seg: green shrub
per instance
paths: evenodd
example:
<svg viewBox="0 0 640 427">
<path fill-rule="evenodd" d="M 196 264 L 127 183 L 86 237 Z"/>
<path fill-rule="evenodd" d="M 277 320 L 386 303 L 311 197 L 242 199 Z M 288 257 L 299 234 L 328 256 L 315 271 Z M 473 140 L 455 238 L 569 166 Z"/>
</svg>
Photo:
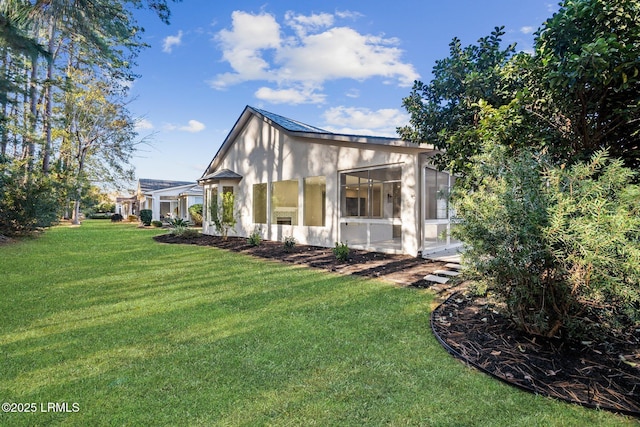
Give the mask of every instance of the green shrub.
<svg viewBox="0 0 640 427">
<path fill-rule="evenodd" d="M 194 204 L 189 207 L 189 212 L 191 219 L 196 226 L 202 226 L 203 218 L 203 205 L 201 204 Z"/>
<path fill-rule="evenodd" d="M 138 217 L 135 215 L 128 215 L 128 221 L 131 222 L 136 222 L 138 221 Z"/>
<path fill-rule="evenodd" d="M 24 167 L 19 163 L 0 155 L 0 234 L 10 236 L 28 234 L 42 227 L 47 227 L 58 221 L 61 205 L 57 199 L 57 190 L 50 178 L 34 174 L 26 180 L 23 173 Z"/>
<path fill-rule="evenodd" d="M 151 220 L 151 225 L 158 228 L 161 227 L 162 227 L 163 224 L 162 221 L 157 220 L 153 220 L 152 222 Z"/>
<path fill-rule="evenodd" d="M 347 261 L 349 256 L 350 250 L 347 244 L 348 243 L 339 243 L 337 241 L 335 246 L 332 250 L 337 260 L 343 262 Z"/>
<path fill-rule="evenodd" d="M 116 214 L 118 213 L 111 215 L 111 222 L 119 222 L 123 221 L 123 216 L 120 214 Z"/>
<path fill-rule="evenodd" d="M 106 220 L 107 219 L 111 219 L 112 215 L 111 213 L 100 212 L 96 212 L 87 215 L 87 218 L 92 219 L 102 219 Z"/>
<path fill-rule="evenodd" d="M 144 209 L 140 211 L 140 219 L 143 225 L 148 226 L 151 224 L 152 218 L 152 210 L 146 209 Z"/>
<path fill-rule="evenodd" d="M 285 236 L 283 239 L 284 248 L 285 252 L 289 252 L 295 247 L 296 243 L 296 239 L 292 236 Z"/>
<path fill-rule="evenodd" d="M 235 201 L 235 195 L 231 192 L 225 192 L 222 197 L 222 203 L 218 204 L 218 198 L 214 197 L 209 207 L 213 225 L 215 228 L 217 233 L 222 236 L 225 241 L 228 235 L 229 230 L 233 230 L 238 220 L 237 216 L 238 214 Z"/>
<path fill-rule="evenodd" d="M 187 227 L 190 225 L 188 221 L 181 218 L 171 218 L 173 219 L 169 219 L 168 223 L 170 227 L 176 228 L 177 227 Z"/>
<path fill-rule="evenodd" d="M 465 242 L 466 249 L 463 255 L 467 275 L 477 280 L 476 290 L 484 288 L 505 303 L 506 313 L 519 328 L 533 334 L 579 339 L 612 333 L 625 326 L 631 327 L 639 320 L 637 308 L 640 304 L 640 263 L 638 187 L 629 184 L 633 173 L 616 161 L 609 162 L 604 153 L 596 154 L 590 162 L 576 165 L 568 169 L 554 166 L 545 156 L 537 156 L 526 150 L 515 152 L 503 146 L 487 146 L 485 153 L 475 157 L 469 182 L 475 182 L 472 192 L 456 190 L 453 199 L 457 213 L 462 220 L 454 230 L 454 235 Z"/>
<path fill-rule="evenodd" d="M 178 225 L 171 228 L 170 234 L 184 238 L 193 238 L 201 236 L 199 230 L 190 228 L 187 226 L 182 225 Z"/>
<path fill-rule="evenodd" d="M 262 242 L 263 238 L 262 237 L 262 231 L 261 227 L 257 226 L 258 227 L 255 227 L 253 232 L 251 233 L 247 239 L 248 244 L 252 246 L 260 246 Z"/>
</svg>

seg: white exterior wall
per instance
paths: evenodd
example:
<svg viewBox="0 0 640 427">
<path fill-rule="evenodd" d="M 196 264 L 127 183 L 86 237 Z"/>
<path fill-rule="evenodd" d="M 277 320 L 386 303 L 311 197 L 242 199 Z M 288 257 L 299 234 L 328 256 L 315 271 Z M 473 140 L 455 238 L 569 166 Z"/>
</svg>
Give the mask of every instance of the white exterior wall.
<svg viewBox="0 0 640 427">
<path fill-rule="evenodd" d="M 218 195 L 222 195 L 222 187 L 233 185 L 240 220 L 231 235 L 248 236 L 254 229 L 253 216 L 253 184 L 274 182 L 286 180 L 298 180 L 298 225 L 262 225 L 264 238 L 280 241 L 286 236 L 294 236 L 298 243 L 329 247 L 333 247 L 340 239 L 340 190 L 339 173 L 348 170 L 394 165 L 402 167 L 402 253 L 417 255 L 420 245 L 420 204 L 418 199 L 421 193 L 419 185 L 420 170 L 417 151 L 375 144 L 368 145 L 349 142 L 303 138 L 282 131 L 253 115 L 217 165 L 216 170 L 228 169 L 242 176 L 242 180 L 222 181 L 204 184 L 205 195 L 213 186 L 218 186 Z M 303 178 L 323 175 L 326 179 L 326 222 L 324 227 L 304 226 Z M 202 230 L 206 234 L 215 234 L 215 230 L 205 219 Z M 205 204 L 209 202 L 205 196 Z"/>
</svg>

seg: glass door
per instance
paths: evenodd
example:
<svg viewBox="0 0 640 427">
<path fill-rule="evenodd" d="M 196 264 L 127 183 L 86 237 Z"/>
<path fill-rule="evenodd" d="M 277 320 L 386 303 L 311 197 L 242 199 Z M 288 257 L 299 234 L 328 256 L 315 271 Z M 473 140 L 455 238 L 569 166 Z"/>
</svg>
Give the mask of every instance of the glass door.
<svg viewBox="0 0 640 427">
<path fill-rule="evenodd" d="M 423 211 L 424 217 L 423 236 L 424 240 L 423 247 L 423 255 L 436 252 L 447 249 L 460 243 L 450 237 L 452 210 L 449 203 L 450 199 L 450 193 L 454 184 L 455 178 L 446 172 L 442 172 L 432 168 L 424 167 Z"/>
</svg>

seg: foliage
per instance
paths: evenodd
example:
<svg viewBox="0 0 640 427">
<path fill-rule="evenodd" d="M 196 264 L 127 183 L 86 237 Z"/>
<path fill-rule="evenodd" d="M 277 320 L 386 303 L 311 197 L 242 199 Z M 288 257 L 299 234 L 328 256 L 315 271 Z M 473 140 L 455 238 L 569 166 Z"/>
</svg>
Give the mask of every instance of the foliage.
<svg viewBox="0 0 640 427">
<path fill-rule="evenodd" d="M 58 220 L 61 207 L 56 197 L 56 189 L 53 181 L 44 176 L 34 176 L 30 179 L 25 179 L 22 172 L 23 164 L 12 161 L 0 155 L 0 234 L 8 236 L 23 235 L 28 234 L 42 227 L 48 227 Z"/>
<path fill-rule="evenodd" d="M 638 188 L 627 183 L 632 173 L 616 161 L 607 164 L 606 155 L 601 153 L 585 164 L 579 163 L 569 169 L 553 166 L 545 155 L 536 155 L 530 150 L 511 151 L 500 144 L 486 144 L 486 152 L 474 158 L 472 172 L 476 185 L 473 191 L 455 190 L 454 205 L 463 222 L 454 229 L 454 235 L 465 242 L 464 260 L 468 274 L 505 303 L 507 313 L 520 328 L 530 333 L 574 339 L 613 333 L 622 325 L 629 326 L 640 319 L 635 315 L 639 302 L 640 274 L 638 261 L 640 254 L 638 209 L 637 204 Z"/>
<path fill-rule="evenodd" d="M 536 34 L 534 55 L 522 52 L 514 55 L 514 46 L 500 47 L 503 30 L 498 28 L 474 45 L 463 48 L 457 37 L 451 42 L 449 56 L 436 62 L 433 71 L 433 79 L 430 83 L 415 82 L 412 92 L 402 102 L 410 117 L 410 125 L 397 129 L 402 138 L 417 143 L 427 143 L 444 152 L 434 158 L 434 164 L 455 174 L 467 175 L 470 167 L 469 159 L 480 152 L 485 137 L 479 133 L 483 104 L 492 107 L 504 120 L 496 123 L 496 132 L 501 130 L 503 143 L 515 149 L 530 146 L 545 149 L 555 161 L 571 163 L 588 159 L 601 148 L 608 148 L 610 156 L 623 159 L 627 167 L 640 168 L 640 147 L 637 143 L 640 132 L 640 3 L 636 0 L 564 0 L 558 13 L 544 23 Z"/>
<path fill-rule="evenodd" d="M 247 239 L 248 244 L 252 246 L 260 246 L 262 242 L 263 239 L 262 234 L 262 229 L 260 226 L 256 226 L 253 231 L 249 236 Z"/>
<path fill-rule="evenodd" d="M 151 220 L 151 225 L 158 228 L 161 227 L 162 227 L 163 224 L 162 221 L 157 220 L 153 220 L 152 222 Z"/>
<path fill-rule="evenodd" d="M 605 151 L 600 151 L 588 162 L 575 164 L 570 168 L 553 168 L 547 177 L 550 200 L 548 226 L 544 230 L 544 237 L 550 246 L 557 265 L 561 270 L 574 299 L 581 309 L 571 315 L 574 328 L 582 329 L 585 317 L 598 320 L 589 326 L 596 329 L 625 329 L 640 323 L 640 186 L 628 184 L 635 173 L 624 167 L 621 159 L 610 160 Z"/>
<path fill-rule="evenodd" d="M 188 221 L 184 219 L 180 218 L 172 218 L 168 220 L 168 222 L 169 226 L 174 228 L 177 227 L 187 227 L 190 225 Z"/>
<path fill-rule="evenodd" d="M 196 226 L 202 226 L 203 220 L 203 205 L 201 204 L 195 204 L 190 206 L 188 210 L 192 220 Z"/>
<path fill-rule="evenodd" d="M 119 222 L 123 221 L 123 216 L 120 214 L 116 214 L 118 213 L 111 215 L 111 221 L 114 222 Z"/>
<path fill-rule="evenodd" d="M 336 242 L 335 246 L 332 250 L 337 260 L 343 262 L 347 262 L 350 251 L 349 247 L 348 247 L 347 243 L 345 243 L 339 242 L 341 243 Z"/>
<path fill-rule="evenodd" d="M 195 238 L 200 236 L 200 232 L 196 229 L 190 228 L 186 225 L 177 225 L 171 227 L 170 234 L 180 237 L 185 238 Z"/>
<path fill-rule="evenodd" d="M 230 192 L 225 192 L 222 196 L 222 203 L 219 204 L 217 197 L 214 197 L 209 206 L 212 222 L 215 228 L 216 232 L 222 236 L 225 241 L 228 235 L 229 230 L 233 230 L 238 221 L 235 197 L 234 193 Z"/>
<path fill-rule="evenodd" d="M 40 1 L 4 0 L 0 4 L 0 154 L 22 164 L 16 176 L 29 190 L 29 203 L 34 213 L 30 216 L 23 210 L 18 222 L 28 229 L 33 222 L 45 224 L 42 218 L 52 212 L 46 208 L 54 198 L 66 218 L 70 201 L 74 202 L 73 218 L 79 222 L 80 206 L 84 207 L 85 214 L 90 215 L 93 204 L 86 196 L 93 183 L 115 185 L 117 181 L 131 179 L 128 164 L 136 136 L 130 113 L 124 107 L 130 82 L 136 77 L 133 71 L 136 56 L 145 45 L 142 41 L 143 30 L 134 19 L 133 9 L 150 8 L 166 23 L 169 16 L 168 0 L 112 0 Z M 117 135 L 104 132 L 107 128 L 121 130 Z M 51 185 L 52 191 L 39 191 L 42 185 Z"/>
<path fill-rule="evenodd" d="M 140 210 L 140 221 L 141 221 L 143 225 L 148 226 L 151 224 L 152 218 L 152 210 L 148 209 L 144 209 Z"/>
<path fill-rule="evenodd" d="M 128 221 L 131 222 L 136 222 L 138 221 L 138 217 L 135 215 L 128 215 Z"/>
<path fill-rule="evenodd" d="M 605 146 L 612 157 L 624 159 L 626 167 L 640 168 L 640 147 L 637 142 L 640 135 L 640 51 L 640 3 L 636 0 L 591 0 L 585 1 L 565 0 L 561 5 L 559 12 L 549 19 L 538 33 L 535 43 L 535 81 L 528 82 L 528 86 L 535 86 L 529 97 L 530 108 L 543 118 L 545 124 L 550 124 L 570 144 L 573 155 L 580 159 L 586 159 Z"/>
<path fill-rule="evenodd" d="M 285 236 L 283 239 L 283 244 L 285 252 L 290 252 L 295 247 L 296 243 L 296 239 L 292 236 Z"/>
<path fill-rule="evenodd" d="M 410 115 L 410 125 L 397 129 L 400 136 L 407 141 L 432 144 L 442 152 L 432 160 L 442 169 L 446 168 L 453 173 L 464 173 L 469 169 L 468 159 L 479 152 L 481 141 L 473 134 L 479 119 L 478 101 L 484 100 L 497 108 L 511 101 L 500 72 L 515 51 L 515 44 L 503 49 L 500 45 L 504 32 L 503 27 L 496 27 L 491 35 L 478 40 L 478 44 L 462 48 L 460 39 L 454 38 L 449 46 L 449 57 L 437 61 L 432 71 L 434 80 L 427 84 L 416 80 L 409 96 L 403 99 L 403 105 Z"/>
</svg>

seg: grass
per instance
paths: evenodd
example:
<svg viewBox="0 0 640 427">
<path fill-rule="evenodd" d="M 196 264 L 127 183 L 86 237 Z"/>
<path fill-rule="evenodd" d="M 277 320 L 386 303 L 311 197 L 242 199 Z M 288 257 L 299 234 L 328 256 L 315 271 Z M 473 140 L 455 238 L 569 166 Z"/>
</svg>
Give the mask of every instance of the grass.
<svg viewBox="0 0 640 427">
<path fill-rule="evenodd" d="M 400 288 L 378 281 L 336 275 L 259 260 L 214 248 L 156 244 L 150 237 L 163 231 L 139 229 L 132 225 L 87 221 L 80 228 L 55 227 L 38 238 L 0 247 L 0 402 L 36 403 L 36 413 L 0 413 L 0 425 L 247 425 L 460 425 L 533 426 L 634 425 L 634 420 L 522 392 L 468 368 L 450 357 L 433 338 L 428 325 L 432 295 L 426 290 Z M 47 411 L 47 403 L 68 403 L 68 412 Z"/>
</svg>

